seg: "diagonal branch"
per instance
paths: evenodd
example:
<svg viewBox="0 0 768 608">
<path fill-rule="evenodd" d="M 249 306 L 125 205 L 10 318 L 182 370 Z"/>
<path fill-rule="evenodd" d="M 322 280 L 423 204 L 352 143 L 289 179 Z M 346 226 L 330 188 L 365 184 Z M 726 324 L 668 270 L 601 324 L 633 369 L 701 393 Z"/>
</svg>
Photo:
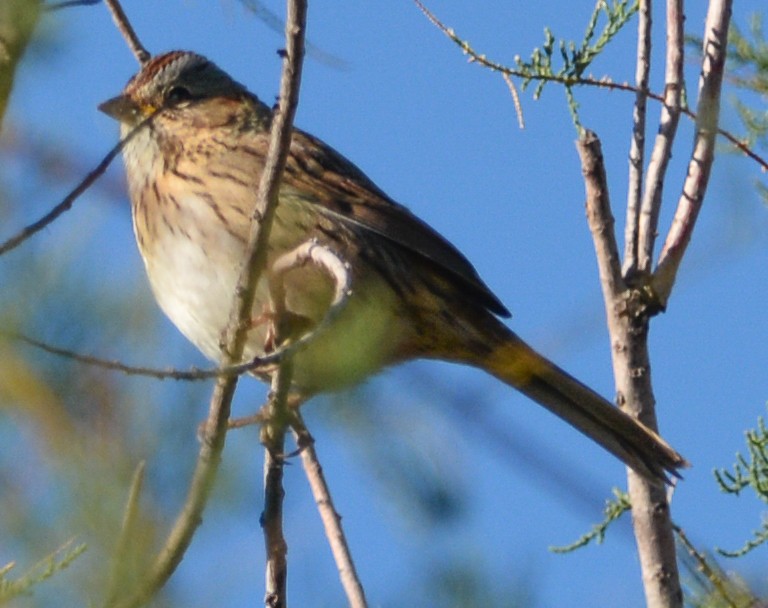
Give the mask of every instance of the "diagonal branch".
<svg viewBox="0 0 768 608">
<path fill-rule="evenodd" d="M 104 0 L 112 16 L 118 30 L 126 41 L 130 49 L 141 65 L 145 64 L 152 56 L 142 44 L 121 6 L 119 0 Z"/>
<path fill-rule="evenodd" d="M 314 441 L 297 409 L 292 425 L 297 444 L 300 451 L 303 466 L 322 520 L 328 540 L 350 608 L 366 608 L 367 604 L 363 587 L 358 575 L 341 523 L 341 517 L 335 509 L 334 503 L 314 446 Z"/>
<path fill-rule="evenodd" d="M 111 149 L 98 165 L 82 179 L 80 183 L 59 203 L 45 215 L 0 244 L 0 255 L 5 254 L 19 246 L 26 240 L 47 226 L 65 212 L 69 210 L 80 195 L 84 193 L 106 170 L 109 165 L 131 139 L 155 116 L 151 115 L 143 121 L 131 131 Z"/>
<path fill-rule="evenodd" d="M 666 305 L 684 254 L 688 244 L 705 195 L 714 158 L 719 116 L 721 91 L 727 48 L 727 36 L 731 14 L 732 0 L 711 0 L 707 14 L 703 44 L 703 62 L 699 88 L 696 125 L 693 150 L 681 196 L 656 269 L 654 273 L 652 284 L 661 305 Z"/>
</svg>

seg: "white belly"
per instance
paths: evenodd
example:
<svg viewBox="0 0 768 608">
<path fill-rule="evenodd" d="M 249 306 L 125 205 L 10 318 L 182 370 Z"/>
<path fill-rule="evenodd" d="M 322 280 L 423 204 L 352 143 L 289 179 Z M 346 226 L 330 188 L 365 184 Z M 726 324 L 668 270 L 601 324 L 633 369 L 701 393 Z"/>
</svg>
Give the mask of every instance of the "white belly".
<svg viewBox="0 0 768 608">
<path fill-rule="evenodd" d="M 160 307 L 184 335 L 214 362 L 219 360 L 221 335 L 228 322 L 243 252 L 243 243 L 223 229 L 206 202 L 190 195 L 179 201 L 186 210 L 182 218 L 177 217 L 171 227 L 158 221 L 156 238 L 142 249 L 142 253 L 152 288 Z M 408 326 L 397 315 L 397 298 L 385 282 L 377 279 L 356 284 L 353 278 L 352 291 L 341 314 L 313 340 L 310 346 L 295 357 L 294 382 L 301 391 L 311 393 L 334 389 L 356 383 L 391 361 Z M 293 313 L 317 321 L 323 317 L 333 290 L 332 280 L 324 269 L 303 267 L 292 271 L 286 279 L 286 298 L 288 309 Z M 250 331 L 246 347 L 245 360 L 264 354 L 267 326 L 263 314 L 268 311 L 268 281 L 260 279 L 253 308 L 252 319 L 258 320 Z M 274 227 L 271 242 L 282 242 L 278 227 Z M 270 257 L 283 253 L 277 250 Z"/>
</svg>

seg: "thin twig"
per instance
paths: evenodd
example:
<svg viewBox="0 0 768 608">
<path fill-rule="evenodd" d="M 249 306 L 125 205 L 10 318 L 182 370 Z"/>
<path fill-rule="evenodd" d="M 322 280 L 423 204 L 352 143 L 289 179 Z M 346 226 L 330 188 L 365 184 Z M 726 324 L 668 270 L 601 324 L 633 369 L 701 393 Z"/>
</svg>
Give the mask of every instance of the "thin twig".
<svg viewBox="0 0 768 608">
<path fill-rule="evenodd" d="M 639 217 L 642 195 L 645 151 L 647 102 L 648 96 L 645 92 L 648 88 L 649 82 L 652 42 L 652 0 L 641 0 L 638 12 L 638 33 L 635 84 L 638 90 L 635 96 L 633 115 L 633 132 L 630 146 L 627 205 L 627 214 L 625 228 L 625 247 L 623 271 L 625 276 L 635 271 L 637 267 Z"/>
<path fill-rule="evenodd" d="M 280 608 L 287 605 L 287 545 L 283 533 L 283 472 L 286 428 L 292 415 L 288 405 L 288 392 L 291 386 L 292 364 L 292 353 L 287 353 L 282 357 L 279 367 L 272 375 L 272 388 L 268 404 L 255 418 L 262 418 L 261 441 L 265 448 L 264 467 L 264 508 L 261 520 L 266 548 L 265 593 L 265 605 L 269 608 Z M 270 294 L 274 315 L 278 320 L 285 309 L 285 294 L 284 275 L 293 269 L 312 263 L 327 271 L 335 283 L 335 295 L 323 320 L 304 340 L 316 337 L 323 327 L 333 319 L 350 292 L 350 275 L 348 265 L 327 248 L 312 240 L 279 257 L 270 267 Z M 273 327 L 274 334 L 279 344 L 285 338 Z M 234 421 L 229 427 L 242 426 L 242 421 Z"/>
<path fill-rule="evenodd" d="M 141 43 L 136 33 L 121 6 L 119 0 L 104 0 L 112 16 L 117 28 L 126 41 L 130 49 L 138 61 L 141 65 L 145 64 L 152 56 Z"/>
<path fill-rule="evenodd" d="M 199 381 L 228 376 L 239 376 L 246 373 L 267 372 L 286 358 L 294 356 L 305 348 L 335 320 L 344 307 L 351 292 L 351 278 L 347 263 L 329 249 L 312 240 L 300 245 L 293 250 L 281 256 L 274 262 L 272 274 L 277 277 L 291 269 L 311 263 L 327 271 L 335 285 L 334 296 L 328 310 L 320 323 L 301 337 L 283 345 L 272 352 L 243 363 L 207 369 L 193 367 L 187 370 L 169 368 L 163 369 L 144 366 L 132 366 L 116 360 L 109 360 L 53 345 L 15 331 L 0 331 L 0 337 L 18 341 L 48 353 L 84 364 L 130 375 L 146 376 L 162 380 L 168 379 L 180 381 Z"/>
<path fill-rule="evenodd" d="M 703 60 L 699 89 L 694 145 L 682 193 L 653 278 L 653 288 L 662 306 L 666 305 L 680 265 L 688 244 L 707 189 L 712 165 L 714 160 L 716 136 L 718 129 L 721 91 L 727 48 L 727 34 L 730 21 L 732 0 L 711 0 L 706 20 L 702 54 Z"/>
<path fill-rule="evenodd" d="M 640 208 L 637 253 L 637 269 L 642 273 L 650 272 L 653 260 L 653 254 L 658 228 L 658 222 L 662 201 L 662 193 L 668 164 L 671 157 L 673 144 L 679 122 L 684 83 L 683 78 L 684 44 L 684 19 L 683 0 L 667 0 L 666 25 L 667 40 L 664 101 L 661 112 L 659 128 L 649 162 L 645 182 L 645 190 Z"/>
<path fill-rule="evenodd" d="M 137 127 L 132 130 L 109 151 L 95 169 L 88 173 L 74 189 L 57 205 L 41 218 L 24 228 L 18 233 L 0 244 L 0 255 L 4 255 L 47 226 L 65 212 L 69 210 L 77 198 L 82 194 L 105 172 L 109 165 L 131 139 L 153 118 L 153 114 L 140 123 Z"/>
<path fill-rule="evenodd" d="M 472 62 L 502 74 L 534 80 L 552 82 L 574 87 L 579 85 L 626 92 L 635 94 L 642 93 L 648 98 L 661 103 L 665 103 L 665 96 L 649 90 L 641 91 L 637 86 L 626 83 L 615 82 L 608 78 L 581 77 L 577 78 L 554 74 L 530 76 L 490 59 L 485 55 L 474 50 L 450 28 L 445 25 L 419 0 L 414 0 L 415 4 L 438 29 L 461 48 L 463 52 L 469 56 Z M 728 131 L 718 128 L 716 133 L 729 141 L 734 147 L 759 165 L 762 170 L 768 171 L 768 160 L 762 157 L 751 149 L 748 142 L 742 140 Z M 695 121 L 697 120 L 696 114 L 687 107 L 679 108 L 682 114 Z"/>
<path fill-rule="evenodd" d="M 513 99 L 513 103 L 518 120 L 519 129 L 524 129 L 525 127 L 524 114 L 523 116 L 522 106 L 517 88 L 509 74 L 504 73 L 502 76 L 509 89 Z"/>
<path fill-rule="evenodd" d="M 346 594 L 348 603 L 351 608 L 366 608 L 367 604 L 363 587 L 359 578 L 341 523 L 341 518 L 335 508 L 333 500 L 314 446 L 314 441 L 297 409 L 292 424 L 297 445 L 300 451 L 303 466 L 313 494 L 339 574 L 341 582 Z"/>
<path fill-rule="evenodd" d="M 222 367 L 240 362 L 244 348 L 247 331 L 247 323 L 253 304 L 256 285 L 264 268 L 270 225 L 278 201 L 277 196 L 281 175 L 289 149 L 293 118 L 298 101 L 306 15 L 306 0 L 289 0 L 288 17 L 286 28 L 286 53 L 281 82 L 281 99 L 272 121 L 270 143 L 256 199 L 256 206 L 240 275 L 234 295 L 233 308 L 222 344 Z M 224 446 L 232 398 L 237 384 L 237 377 L 220 377 L 217 381 L 211 398 L 209 413 L 201 438 L 202 443 L 186 500 L 172 529 L 141 588 L 119 605 L 119 608 L 139 606 L 153 596 L 165 583 L 181 561 L 199 523 L 216 475 Z"/>
<path fill-rule="evenodd" d="M 102 0 L 62 0 L 57 2 L 50 2 L 45 5 L 44 10 L 50 12 L 80 6 L 92 6 L 100 3 Z"/>
<path fill-rule="evenodd" d="M 292 365 L 290 359 L 286 359 L 273 374 L 269 401 L 266 408 L 267 418 L 261 429 L 261 442 L 265 449 L 264 464 L 264 506 L 260 520 L 263 531 L 266 555 L 265 574 L 265 596 L 264 603 L 266 608 L 285 608 L 287 604 L 287 544 L 283 532 L 283 501 L 284 497 L 283 476 L 285 457 L 285 438 L 289 413 L 287 403 L 287 398 L 292 376 Z"/>
</svg>

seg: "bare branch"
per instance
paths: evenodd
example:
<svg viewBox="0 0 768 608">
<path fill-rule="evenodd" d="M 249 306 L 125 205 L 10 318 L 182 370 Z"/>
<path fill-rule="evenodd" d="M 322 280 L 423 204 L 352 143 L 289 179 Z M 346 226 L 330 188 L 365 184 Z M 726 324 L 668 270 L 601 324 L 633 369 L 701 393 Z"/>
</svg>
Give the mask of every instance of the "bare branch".
<svg viewBox="0 0 768 608">
<path fill-rule="evenodd" d="M 623 272 L 626 276 L 637 269 L 639 217 L 642 194 L 644 166 L 647 104 L 652 42 L 651 36 L 652 28 L 652 0 L 641 0 L 638 12 L 638 33 L 635 84 L 637 88 L 633 113 L 633 133 L 630 146 L 629 159 L 627 214 L 625 229 L 625 248 Z"/>
<path fill-rule="evenodd" d="M 587 215 L 595 247 L 610 337 L 613 368 L 619 405 L 654 431 L 658 428 L 654 408 L 655 401 L 652 389 L 648 348 L 648 317 L 643 310 L 644 303 L 635 291 L 626 289 L 619 267 L 618 252 L 613 231 L 613 221 L 607 193 L 605 171 L 598 138 L 588 131 L 578 144 L 581 157 L 587 195 Z M 682 596 L 676 562 L 674 537 L 664 488 L 648 482 L 632 470 L 628 470 L 633 522 L 643 574 L 644 587 L 648 606 L 656 608 L 682 608 Z"/>
<path fill-rule="evenodd" d="M 152 114 L 130 132 L 111 149 L 97 167 L 87 174 L 83 179 L 65 198 L 43 217 L 27 226 L 18 233 L 0 244 L 0 256 L 14 249 L 26 240 L 47 226 L 62 214 L 70 209 L 77 198 L 87 190 L 106 170 L 109 165 L 125 146 L 153 117 Z"/>
<path fill-rule="evenodd" d="M 363 588 L 357 573 L 341 523 L 341 518 L 335 508 L 334 503 L 316 452 L 314 448 L 314 440 L 305 425 L 297 409 L 296 414 L 292 424 L 297 444 L 300 450 L 303 466 L 311 489 L 338 569 L 341 582 L 347 596 L 348 603 L 351 608 L 366 608 L 367 604 Z"/>
<path fill-rule="evenodd" d="M 581 159 L 586 191 L 586 213 L 596 252 L 599 274 L 606 303 L 613 305 L 626 288 L 621 272 L 620 261 L 615 235 L 614 220 L 611 209 L 606 175 L 600 141 L 594 132 L 587 130 L 577 142 L 577 146 Z"/>
<path fill-rule="evenodd" d="M 116 26 L 139 63 L 143 66 L 152 56 L 141 43 L 131 24 L 121 6 L 119 0 L 104 0 L 112 16 Z"/>
<path fill-rule="evenodd" d="M 265 448 L 264 471 L 264 510 L 261 518 L 267 558 L 265 578 L 266 582 L 265 605 L 269 608 L 287 606 L 287 546 L 283 533 L 283 503 L 284 491 L 282 486 L 286 429 L 289 421 L 298 416 L 298 403 L 290 410 L 287 403 L 292 371 L 292 353 L 284 352 L 279 368 L 272 373 L 272 389 L 267 407 L 256 416 L 263 419 L 261 441 Z M 312 240 L 279 257 L 270 268 L 270 295 L 275 318 L 279 319 L 285 310 L 285 289 L 283 278 L 288 271 L 312 263 L 327 271 L 335 283 L 335 295 L 323 320 L 316 329 L 303 337 L 299 342 L 306 344 L 308 340 L 313 339 L 334 316 L 349 295 L 350 277 L 347 265 L 334 253 Z M 279 344 L 283 340 L 274 329 Z"/>
<path fill-rule="evenodd" d="M 224 367 L 241 361 L 248 327 L 247 323 L 253 303 L 256 285 L 265 265 L 270 226 L 278 200 L 279 183 L 290 145 L 293 119 L 298 100 L 306 19 L 306 0 L 288 0 L 288 16 L 286 28 L 286 52 L 281 81 L 281 99 L 272 121 L 270 144 L 263 173 L 261 177 L 255 210 L 240 276 L 234 295 L 233 308 L 222 345 L 222 363 Z M 232 398 L 237 384 L 237 377 L 220 377 L 214 387 L 196 466 L 185 503 L 147 578 L 133 596 L 119 604 L 119 608 L 138 606 L 154 595 L 165 583 L 179 564 L 201 519 L 223 451 Z"/>
<path fill-rule="evenodd" d="M 705 26 L 702 55 L 703 61 L 699 90 L 694 145 L 682 193 L 653 278 L 653 287 L 662 306 L 666 306 L 678 270 L 692 233 L 708 184 L 715 151 L 715 143 L 718 126 L 721 90 L 727 49 L 727 34 L 730 21 L 732 0 L 711 0 Z"/>
<path fill-rule="evenodd" d="M 284 492 L 282 480 L 285 459 L 284 446 L 289 411 L 287 403 L 287 399 L 292 373 L 291 361 L 287 358 L 273 374 L 269 401 L 266 408 L 266 420 L 261 429 L 261 443 L 265 447 L 264 468 L 264 506 L 261 519 L 266 552 L 265 587 L 265 607 L 270 608 L 284 608 L 287 604 L 287 545 L 283 533 L 283 504 Z"/>
<path fill-rule="evenodd" d="M 235 305 L 231 313 L 229 325 L 224 337 L 225 351 L 235 363 L 240 358 L 231 356 L 236 352 L 242 353 L 246 332 L 240 327 L 250 315 L 257 283 L 265 268 L 271 227 L 277 205 L 280 179 L 289 151 L 292 133 L 292 122 L 298 102 L 302 63 L 304 54 L 303 46 L 306 17 L 306 0 L 289 0 L 286 28 L 286 46 L 278 109 L 272 121 L 270 145 L 259 185 L 259 190 L 253 214 L 242 274 L 235 293 Z"/>
<path fill-rule="evenodd" d="M 684 17 L 683 0 L 668 0 L 666 20 L 667 28 L 667 42 L 664 105 L 662 106 L 659 129 L 651 155 L 646 176 L 645 189 L 639 216 L 638 251 L 637 269 L 642 273 L 650 273 L 658 226 L 658 222 L 667 167 L 670 159 L 679 121 L 684 84 L 683 77 L 684 43 Z"/>
</svg>

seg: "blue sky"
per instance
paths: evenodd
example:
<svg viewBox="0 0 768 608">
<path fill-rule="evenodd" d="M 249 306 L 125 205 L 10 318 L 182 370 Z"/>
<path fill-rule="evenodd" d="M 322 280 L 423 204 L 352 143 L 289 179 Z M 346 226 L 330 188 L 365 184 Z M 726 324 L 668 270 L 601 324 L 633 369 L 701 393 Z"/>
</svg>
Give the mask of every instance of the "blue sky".
<svg viewBox="0 0 768 608">
<path fill-rule="evenodd" d="M 306 61 L 297 125 L 325 140 L 359 165 L 378 185 L 456 243 L 513 313 L 511 325 L 522 337 L 607 397 L 613 394 L 610 358 L 591 241 L 584 217 L 583 186 L 572 126 L 561 90 L 549 86 L 539 102 L 522 93 L 526 130 L 520 130 L 508 90 L 500 77 L 473 65 L 408 2 L 368 3 L 337 0 L 310 3 L 308 39 L 340 63 L 310 52 Z M 332 402 L 310 404 L 307 412 L 372 605 L 402 605 L 400 593 L 451 555 L 453 545 L 468 548 L 460 556 L 495 574 L 502 590 L 527 580 L 538 606 L 630 606 L 642 605 L 639 569 L 627 521 L 617 525 L 603 545 L 565 556 L 549 554 L 548 545 L 569 543 L 601 518 L 602 498 L 624 483 L 623 466 L 549 414 L 481 372 L 438 363 L 418 363 L 387 372 L 370 383 L 384 430 L 404 432 L 432 468 L 472 491 L 461 525 L 422 527 L 405 512 L 409 503 L 386 488 L 387 454 L 373 468 L 361 440 L 329 424 Z M 709 193 L 667 312 L 653 321 L 650 347 L 662 434 L 694 464 L 673 497 L 674 518 L 702 548 L 739 546 L 760 523 L 761 504 L 748 496 L 739 500 L 719 493 L 711 469 L 731 465 L 744 433 L 764 411 L 768 394 L 766 321 L 767 214 L 750 185 L 757 169 L 744 159 L 722 155 L 716 164 Z M 116 142 L 117 127 L 95 107 L 118 92 L 137 67 L 103 6 L 60 11 L 45 18 L 46 43 L 20 69 L 8 118 L 21 134 L 64 144 L 90 167 Z M 261 596 L 263 554 L 257 521 L 261 451 L 252 432 L 232 435 L 223 466 L 243 482 L 241 503 L 217 509 L 216 500 L 174 583 L 186 606 L 250 605 Z M 282 38 L 234 1 L 126 0 L 125 8 L 146 47 L 154 53 L 181 47 L 207 55 L 269 103 L 278 87 Z M 184 367 L 204 362 L 152 305 L 131 233 L 128 202 L 109 203 L 95 192 L 38 237 L 54 255 L 60 243 L 79 242 L 95 275 L 124 283 L 146 300 L 149 319 L 161 327 L 164 345 L 151 363 Z M 545 24 L 560 38 L 580 39 L 592 3 L 490 1 L 428 4 L 443 20 L 487 56 L 510 63 L 515 53 L 525 57 L 542 42 Z M 290 594 L 295 605 L 308 606 L 336 582 L 332 563 L 299 466 L 288 471 L 287 532 L 291 559 Z M 580 89 L 581 122 L 601 135 L 618 227 L 622 227 L 632 95 Z M 485 433 L 435 414 L 447 394 L 458 394 L 504 431 L 518 436 L 520 447 L 538 450 L 551 467 L 584 488 L 587 500 L 546 484 L 531 463 L 495 446 Z M 691 140 L 691 126 L 683 120 L 666 190 L 660 230 L 664 234 L 678 197 Z M 632 26 L 593 68 L 594 74 L 630 81 L 634 72 Z M 14 210 L 13 221 L 20 223 L 36 218 L 58 200 L 69 186 L 38 187 L 24 209 Z M 206 392 L 201 390 L 183 450 L 163 457 L 193 458 L 195 421 L 201 419 Z M 238 400 L 241 414 L 264 395 L 256 381 L 248 381 Z M 704 2 L 690 2 L 686 30 L 700 35 Z M 735 21 L 744 27 L 747 15 L 763 7 L 755 0 L 736 4 Z M 766 549 L 738 564 L 745 574 L 757 576 Z M 185 480 L 167 487 L 169 511 L 180 502 Z M 692 59 L 687 64 L 688 93 L 693 100 L 698 68 Z M 656 15 L 656 58 L 661 57 L 663 13 Z M 0 170 L 5 180 L 25 173 L 11 162 Z M 732 110 L 725 104 L 724 126 L 737 127 Z M 663 68 L 655 64 L 652 87 L 658 90 Z M 114 165 L 108 179 L 121 180 L 122 167 Z M 367 392 L 348 397 L 364 408 Z M 263 3 L 279 14 L 283 3 Z M 205 583 L 218 576 L 224 584 L 212 587 Z"/>
</svg>

